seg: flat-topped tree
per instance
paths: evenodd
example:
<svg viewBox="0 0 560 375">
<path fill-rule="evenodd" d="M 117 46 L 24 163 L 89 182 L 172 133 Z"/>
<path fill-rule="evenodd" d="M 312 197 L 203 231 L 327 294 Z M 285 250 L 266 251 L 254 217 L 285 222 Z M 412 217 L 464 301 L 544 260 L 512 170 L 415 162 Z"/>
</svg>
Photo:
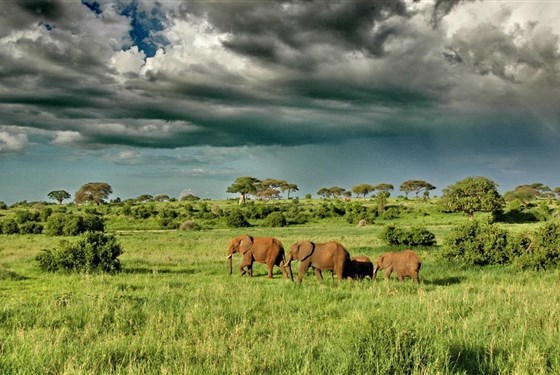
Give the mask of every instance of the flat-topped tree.
<svg viewBox="0 0 560 375">
<path fill-rule="evenodd" d="M 75 197 L 75 203 L 79 204 L 82 203 L 95 203 L 99 205 L 105 202 L 105 201 L 109 196 L 112 192 L 112 188 L 108 183 L 100 182 L 91 182 L 85 184 L 76 192 Z"/>
<path fill-rule="evenodd" d="M 239 193 L 240 195 L 239 204 L 244 204 L 246 201 L 248 195 L 255 195 L 258 190 L 257 186 L 262 182 L 256 178 L 248 176 L 240 177 L 236 179 L 234 183 L 227 188 L 226 193 Z"/>
<path fill-rule="evenodd" d="M 362 196 L 365 201 L 366 196 L 373 192 L 376 189 L 374 185 L 368 184 L 360 184 L 353 187 L 352 188 L 352 192 L 358 196 Z"/>
<path fill-rule="evenodd" d="M 407 198 L 410 192 L 415 192 L 416 198 L 418 198 L 418 194 L 423 191 L 430 191 L 436 189 L 436 187 L 429 183 L 423 180 L 407 180 L 400 185 L 400 191 L 404 192 Z"/>
</svg>

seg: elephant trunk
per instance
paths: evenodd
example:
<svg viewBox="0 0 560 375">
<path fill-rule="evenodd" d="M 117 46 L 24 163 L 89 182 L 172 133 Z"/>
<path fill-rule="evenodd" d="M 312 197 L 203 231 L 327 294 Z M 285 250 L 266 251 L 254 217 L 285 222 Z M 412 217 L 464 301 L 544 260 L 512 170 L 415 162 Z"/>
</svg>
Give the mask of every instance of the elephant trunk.
<svg viewBox="0 0 560 375">
<path fill-rule="evenodd" d="M 373 269 L 372 280 L 375 280 L 376 278 L 377 273 L 379 269 L 376 265 Z"/>
<path fill-rule="evenodd" d="M 291 267 L 290 265 L 292 260 L 292 256 L 290 253 L 284 263 L 285 268 L 286 267 L 289 267 L 291 272 Z"/>
<path fill-rule="evenodd" d="M 230 276 L 232 273 L 232 258 L 233 254 L 229 254 L 227 257 L 228 263 L 228 270 Z"/>
</svg>

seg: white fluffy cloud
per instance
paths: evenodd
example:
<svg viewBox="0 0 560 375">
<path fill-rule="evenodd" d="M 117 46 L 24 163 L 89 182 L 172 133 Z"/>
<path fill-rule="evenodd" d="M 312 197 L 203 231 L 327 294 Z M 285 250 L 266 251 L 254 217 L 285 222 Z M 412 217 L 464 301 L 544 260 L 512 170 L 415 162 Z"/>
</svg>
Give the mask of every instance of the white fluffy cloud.
<svg viewBox="0 0 560 375">
<path fill-rule="evenodd" d="M 0 130 L 0 154 L 14 153 L 18 153 L 22 151 L 26 147 L 28 143 L 28 139 L 26 134 L 18 133 L 14 133 L 6 131 Z"/>
</svg>

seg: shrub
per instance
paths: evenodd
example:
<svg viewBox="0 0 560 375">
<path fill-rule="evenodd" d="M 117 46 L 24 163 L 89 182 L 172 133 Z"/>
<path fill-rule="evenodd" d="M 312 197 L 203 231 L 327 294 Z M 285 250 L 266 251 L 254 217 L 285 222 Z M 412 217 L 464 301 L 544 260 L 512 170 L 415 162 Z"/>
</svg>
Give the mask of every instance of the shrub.
<svg viewBox="0 0 560 375">
<path fill-rule="evenodd" d="M 114 236 L 98 232 L 87 232 L 80 240 L 75 243 L 71 243 L 67 241 L 61 241 L 59 247 L 52 250 L 48 249 L 42 250 L 36 258 L 40 268 L 45 271 L 56 272 L 60 271 L 79 272 L 102 272 L 115 273 L 120 271 L 121 267 L 118 257 L 123 253 L 120 245 Z"/>
<path fill-rule="evenodd" d="M 226 220 L 226 226 L 234 228 L 249 227 L 250 225 L 242 211 L 239 209 L 234 209 L 226 214 L 225 218 Z"/>
<path fill-rule="evenodd" d="M 530 242 L 521 252 L 516 262 L 520 266 L 523 268 L 540 269 L 545 269 L 558 266 L 560 262 L 560 224 L 557 222 L 550 222 L 543 225 L 534 233 Z"/>
<path fill-rule="evenodd" d="M 2 224 L 2 233 L 5 234 L 15 234 L 19 233 L 19 228 L 15 220 L 11 219 L 7 219 L 9 220 L 5 220 Z"/>
<path fill-rule="evenodd" d="M 387 225 L 381 234 L 380 237 L 388 243 L 392 245 L 422 246 L 433 246 L 437 242 L 434 234 L 425 228 L 421 227 L 414 227 L 409 230 L 402 229 L 394 225 Z"/>
<path fill-rule="evenodd" d="M 27 222 L 19 225 L 19 232 L 23 234 L 41 234 L 43 231 L 43 227 L 44 226 L 39 223 L 35 222 Z"/>
<path fill-rule="evenodd" d="M 515 237 L 510 235 L 506 230 L 502 229 L 486 220 L 474 220 L 457 226 L 452 229 L 440 254 L 445 259 L 452 260 L 471 265 L 479 265 L 502 264 L 509 263 L 515 255 L 514 254 L 519 248 L 520 243 L 517 243 Z"/>
<path fill-rule="evenodd" d="M 287 225 L 287 221 L 283 213 L 279 212 L 274 212 L 270 214 L 266 218 L 265 222 L 267 226 L 272 227 L 283 227 Z"/>
<path fill-rule="evenodd" d="M 17 210 L 15 214 L 15 221 L 19 224 L 23 224 L 29 222 L 36 222 L 40 221 L 40 216 L 39 212 L 35 211 L 23 210 Z"/>
<path fill-rule="evenodd" d="M 84 217 L 76 215 L 58 213 L 54 213 L 47 220 L 45 228 L 45 233 L 52 236 L 74 236 L 89 231 L 104 231 L 104 225 L 103 218 L 96 215 L 87 215 Z"/>
</svg>

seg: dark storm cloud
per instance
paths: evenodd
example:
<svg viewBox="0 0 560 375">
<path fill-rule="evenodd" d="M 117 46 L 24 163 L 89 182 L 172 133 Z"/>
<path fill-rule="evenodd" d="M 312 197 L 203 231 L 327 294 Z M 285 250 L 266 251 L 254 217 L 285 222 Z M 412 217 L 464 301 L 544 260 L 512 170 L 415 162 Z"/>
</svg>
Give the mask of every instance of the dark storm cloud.
<svg viewBox="0 0 560 375">
<path fill-rule="evenodd" d="M 383 25 L 382 23 L 394 16 L 401 17 L 409 16 L 405 2 L 400 0 L 390 1 L 317 1 L 270 1 L 256 2 L 252 1 L 218 2 L 195 2 L 187 8 L 189 13 L 206 16 L 213 27 L 230 34 L 231 38 L 224 42 L 224 46 L 238 53 L 271 62 L 302 67 L 326 57 L 316 55 L 313 46 L 334 45 L 342 51 L 362 51 L 375 56 L 383 55 L 384 44 L 389 37 L 398 34 L 398 27 L 394 25 Z"/>
<path fill-rule="evenodd" d="M 444 108 L 468 104 L 472 108 L 510 102 L 512 97 L 526 98 L 524 84 L 542 84 L 549 88 L 558 83 L 558 36 L 538 26 L 525 26 L 506 32 L 502 24 L 479 24 L 459 30 L 450 39 L 442 28 L 433 28 L 427 21 L 433 13 L 439 21 L 451 12 L 461 1 L 438 1 L 423 14 L 399 1 L 300 1 L 164 2 L 159 5 L 146 1 L 111 3 L 30 2 L 14 5 L 13 17 L 26 21 L 8 34 L 0 34 L 0 125 L 24 127 L 51 132 L 55 143 L 85 147 L 116 145 L 152 148 L 171 148 L 187 146 L 293 145 L 333 143 L 355 138 L 384 137 L 419 133 L 432 126 L 432 119 L 441 115 Z M 170 45 L 156 54 L 157 42 L 150 37 L 161 37 Z M 51 31 L 37 25 L 41 22 L 51 22 L 55 27 Z M 490 77 L 499 79 L 500 83 L 481 81 Z M 508 85 L 513 83 L 519 87 L 514 94 Z"/>
</svg>

